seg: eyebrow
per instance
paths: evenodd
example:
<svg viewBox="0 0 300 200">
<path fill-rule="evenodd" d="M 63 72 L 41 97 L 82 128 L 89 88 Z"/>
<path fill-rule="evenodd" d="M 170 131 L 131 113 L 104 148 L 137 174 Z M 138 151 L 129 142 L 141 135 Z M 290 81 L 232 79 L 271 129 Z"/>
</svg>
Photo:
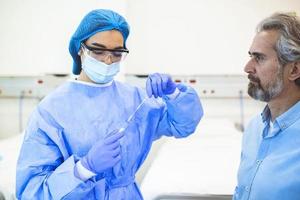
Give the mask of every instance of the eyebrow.
<svg viewBox="0 0 300 200">
<path fill-rule="evenodd" d="M 267 56 L 265 54 L 258 52 L 252 52 L 248 51 L 248 54 L 251 56 Z"/>
<path fill-rule="evenodd" d="M 102 48 L 106 49 L 108 48 L 104 45 L 99 43 L 91 43 L 92 45 Z M 124 49 L 123 46 L 119 46 L 114 48 L 112 49 Z"/>
</svg>

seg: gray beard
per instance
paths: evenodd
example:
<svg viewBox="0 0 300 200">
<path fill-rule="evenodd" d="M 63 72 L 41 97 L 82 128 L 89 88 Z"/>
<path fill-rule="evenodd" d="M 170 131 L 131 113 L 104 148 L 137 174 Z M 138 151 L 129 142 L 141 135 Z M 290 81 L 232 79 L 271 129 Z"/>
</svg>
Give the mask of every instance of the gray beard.
<svg viewBox="0 0 300 200">
<path fill-rule="evenodd" d="M 266 89 L 263 88 L 260 81 L 255 84 L 251 82 L 248 85 L 248 94 L 253 98 L 264 102 L 268 102 L 275 97 L 281 93 L 283 89 L 283 71 L 281 68 L 277 75 L 275 80 L 270 83 L 266 86 Z"/>
</svg>

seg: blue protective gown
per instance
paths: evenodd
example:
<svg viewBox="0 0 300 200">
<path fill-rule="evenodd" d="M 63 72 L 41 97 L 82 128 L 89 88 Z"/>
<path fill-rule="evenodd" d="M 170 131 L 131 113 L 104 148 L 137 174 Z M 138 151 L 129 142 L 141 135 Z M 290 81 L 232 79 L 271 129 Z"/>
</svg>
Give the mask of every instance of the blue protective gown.
<svg viewBox="0 0 300 200">
<path fill-rule="evenodd" d="M 92 146 L 110 132 L 123 126 L 125 121 L 135 110 L 146 94 L 143 90 L 115 81 L 108 87 L 100 87 L 69 81 L 44 98 L 34 111 L 30 119 L 26 131 L 17 166 L 17 199 L 68 199 L 135 200 L 143 199 L 141 194 L 135 182 L 135 174 L 145 159 L 151 147 L 153 141 L 163 136 L 185 137 L 194 132 L 203 114 L 201 104 L 196 93 L 192 88 L 188 87 L 186 91 L 182 92 L 173 100 L 149 98 L 137 113 L 133 121 L 125 131 L 125 135 L 121 140 L 121 161 L 115 166 L 101 175 L 96 176 L 86 181 L 82 181 L 74 175 L 74 167 L 77 161 L 86 154 Z"/>
</svg>

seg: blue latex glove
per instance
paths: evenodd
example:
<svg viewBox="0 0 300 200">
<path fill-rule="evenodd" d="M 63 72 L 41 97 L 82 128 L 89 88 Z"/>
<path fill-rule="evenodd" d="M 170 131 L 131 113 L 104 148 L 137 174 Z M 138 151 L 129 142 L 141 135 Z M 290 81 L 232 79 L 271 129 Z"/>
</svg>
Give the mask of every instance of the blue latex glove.
<svg viewBox="0 0 300 200">
<path fill-rule="evenodd" d="M 120 156 L 121 151 L 120 140 L 124 135 L 124 132 L 113 131 L 112 133 L 108 134 L 108 136 L 103 140 L 99 141 L 96 143 L 94 145 L 89 151 L 87 155 L 81 159 L 81 164 L 87 169 L 97 174 L 99 174 L 112 167 L 116 165 L 121 159 L 121 154 Z"/>
<path fill-rule="evenodd" d="M 155 73 L 150 75 L 149 74 L 146 84 L 146 91 L 148 96 L 150 97 L 153 95 L 155 98 L 160 97 L 171 94 L 175 91 L 176 87 L 177 86 L 175 82 L 173 82 L 170 75 L 164 74 Z"/>
</svg>

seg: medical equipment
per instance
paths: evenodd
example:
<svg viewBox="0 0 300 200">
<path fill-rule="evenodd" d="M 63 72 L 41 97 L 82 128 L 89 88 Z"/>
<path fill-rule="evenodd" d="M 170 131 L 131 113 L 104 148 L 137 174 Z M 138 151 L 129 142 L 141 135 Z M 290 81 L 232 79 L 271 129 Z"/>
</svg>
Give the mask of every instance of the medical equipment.
<svg viewBox="0 0 300 200">
<path fill-rule="evenodd" d="M 118 132 L 122 132 L 123 131 L 129 126 L 132 121 L 132 120 L 138 111 L 146 101 L 148 99 L 150 99 L 146 97 L 146 99 L 145 97 L 135 110 L 128 118 L 125 123 L 126 123 L 125 126 L 124 126 L 118 130 Z"/>
<path fill-rule="evenodd" d="M 120 70 L 120 62 L 116 62 L 109 65 L 101 61 L 99 61 L 94 58 L 86 53 L 85 52 L 85 57 L 82 63 L 82 67 L 88 77 L 96 83 L 100 84 L 104 84 L 109 82 L 113 80 L 115 76 L 116 75 L 117 75 Z"/>
<path fill-rule="evenodd" d="M 115 149 L 120 145 L 119 141 L 124 135 L 123 131 L 118 133 L 114 134 L 113 134 L 109 137 L 107 137 L 102 141 L 97 142 L 96 144 L 92 146 L 87 155 L 81 159 L 82 166 L 91 171 L 97 174 L 101 174 L 102 173 L 106 170 L 112 167 L 119 161 L 120 161 L 120 156 L 119 156 L 121 152 L 120 149 Z"/>
<path fill-rule="evenodd" d="M 163 97 L 164 95 L 168 95 L 173 94 L 176 89 L 177 84 L 173 81 L 170 75 L 164 74 L 155 73 L 149 75 L 147 80 L 146 83 L 146 91 L 148 96 L 151 97 L 152 95 L 156 98 L 159 97 Z"/>
</svg>

